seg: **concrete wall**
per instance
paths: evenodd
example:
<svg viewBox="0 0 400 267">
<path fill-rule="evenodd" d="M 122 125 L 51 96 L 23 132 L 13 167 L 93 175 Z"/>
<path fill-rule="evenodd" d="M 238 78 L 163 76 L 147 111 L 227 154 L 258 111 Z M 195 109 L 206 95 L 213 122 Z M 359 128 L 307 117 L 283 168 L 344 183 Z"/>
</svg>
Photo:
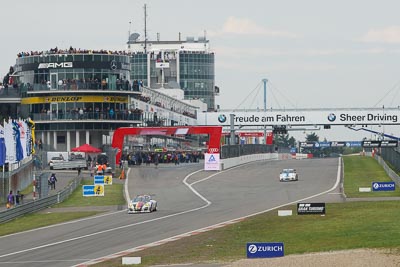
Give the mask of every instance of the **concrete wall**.
<svg viewBox="0 0 400 267">
<path fill-rule="evenodd" d="M 223 159 L 221 161 L 220 170 L 223 170 L 239 165 L 255 161 L 264 160 L 272 160 L 287 159 L 289 158 L 287 154 L 269 153 L 265 153 L 267 154 L 259 154 L 247 155 L 233 158 Z"/>
</svg>

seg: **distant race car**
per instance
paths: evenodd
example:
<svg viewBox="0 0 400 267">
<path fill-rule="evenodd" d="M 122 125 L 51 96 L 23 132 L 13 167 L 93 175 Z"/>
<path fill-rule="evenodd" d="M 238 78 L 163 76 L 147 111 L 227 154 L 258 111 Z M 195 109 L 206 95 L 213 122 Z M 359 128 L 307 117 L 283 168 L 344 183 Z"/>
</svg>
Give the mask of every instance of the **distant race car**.
<svg viewBox="0 0 400 267">
<path fill-rule="evenodd" d="M 130 202 L 128 206 L 128 213 L 140 213 L 147 212 L 149 213 L 157 210 L 157 201 L 153 199 L 152 199 L 150 195 L 138 195 L 132 200 Z"/>
<path fill-rule="evenodd" d="M 298 181 L 298 175 L 295 169 L 283 169 L 279 176 L 280 181 Z"/>
</svg>

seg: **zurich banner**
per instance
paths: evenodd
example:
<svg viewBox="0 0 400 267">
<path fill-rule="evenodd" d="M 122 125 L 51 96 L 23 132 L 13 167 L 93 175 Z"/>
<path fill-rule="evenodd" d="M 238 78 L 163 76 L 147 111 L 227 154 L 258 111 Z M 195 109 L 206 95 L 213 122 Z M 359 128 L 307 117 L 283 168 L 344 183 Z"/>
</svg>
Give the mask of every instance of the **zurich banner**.
<svg viewBox="0 0 400 267">
<path fill-rule="evenodd" d="M 395 191 L 395 182 L 374 182 L 373 181 L 372 186 L 373 191 Z"/>
<path fill-rule="evenodd" d="M 247 243 L 247 258 L 266 258 L 279 257 L 283 257 L 284 255 L 284 244 L 280 242 L 281 243 Z"/>
</svg>

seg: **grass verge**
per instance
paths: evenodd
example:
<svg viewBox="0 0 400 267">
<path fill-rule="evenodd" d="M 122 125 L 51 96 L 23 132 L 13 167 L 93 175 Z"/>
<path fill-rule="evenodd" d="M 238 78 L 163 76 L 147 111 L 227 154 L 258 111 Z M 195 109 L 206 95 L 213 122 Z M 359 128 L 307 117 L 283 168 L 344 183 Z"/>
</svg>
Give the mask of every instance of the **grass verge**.
<svg viewBox="0 0 400 267">
<path fill-rule="evenodd" d="M 327 216 L 297 215 L 286 217 L 278 217 L 275 211 L 256 216 L 236 224 L 134 253 L 126 256 L 142 256 L 142 266 L 199 262 L 228 262 L 246 258 L 246 242 L 285 242 L 285 255 L 360 248 L 396 248 L 398 252 L 400 248 L 400 224 L 397 223 L 400 218 L 398 211 L 400 207 L 400 202 L 396 201 L 378 202 L 354 202 L 335 204 L 327 204 Z M 358 187 L 370 187 L 374 181 L 392 181 L 375 159 L 368 157 L 353 156 L 344 158 L 345 172 L 345 191 L 349 197 L 388 196 L 399 196 L 399 190 L 392 192 L 384 192 L 358 193 Z M 122 266 L 120 258 L 98 264 L 94 266 Z M 296 206 L 291 206 L 286 209 L 292 209 L 296 215 Z"/>
<path fill-rule="evenodd" d="M 359 192 L 359 187 L 371 187 L 373 182 L 387 182 L 392 181 L 390 178 L 376 160 L 370 157 L 360 156 L 347 156 L 343 157 L 344 163 L 344 189 L 346 196 L 350 198 L 367 197 L 396 197 L 400 196 L 400 190 L 397 186 L 395 191 Z"/>
<path fill-rule="evenodd" d="M 142 266 L 208 262 L 229 262 L 246 258 L 246 242 L 285 242 L 285 255 L 360 248 L 400 248 L 400 215 L 398 211 L 400 207 L 400 202 L 394 201 L 385 201 L 383 202 L 351 202 L 340 204 L 327 204 L 327 216 L 310 215 L 295 215 L 287 217 L 278 217 L 276 210 L 250 218 L 235 224 L 197 235 L 131 254 L 126 256 L 142 257 Z M 97 266 L 122 266 L 121 258 L 94 265 Z M 292 209 L 294 214 L 296 214 L 296 206 L 290 206 L 282 209 Z"/>
<path fill-rule="evenodd" d="M 126 203 L 123 194 L 123 184 L 118 183 L 114 183 L 111 185 L 105 185 L 104 196 L 100 197 L 84 197 L 83 195 L 82 186 L 78 187 L 71 195 L 68 199 L 61 203 L 54 206 L 54 208 L 63 207 L 68 207 L 91 206 L 101 206 L 118 205 L 122 205 Z M 81 181 L 81 185 L 93 185 L 93 179 L 85 179 Z"/>
<path fill-rule="evenodd" d="M 64 222 L 79 219 L 85 217 L 92 216 L 97 214 L 100 212 L 89 211 L 91 212 L 63 212 L 61 217 L 59 213 L 37 213 L 25 215 L 21 217 L 15 219 L 10 222 L 2 223 L 0 229 L 0 236 L 2 236 L 10 234 L 29 230 Z"/>
</svg>

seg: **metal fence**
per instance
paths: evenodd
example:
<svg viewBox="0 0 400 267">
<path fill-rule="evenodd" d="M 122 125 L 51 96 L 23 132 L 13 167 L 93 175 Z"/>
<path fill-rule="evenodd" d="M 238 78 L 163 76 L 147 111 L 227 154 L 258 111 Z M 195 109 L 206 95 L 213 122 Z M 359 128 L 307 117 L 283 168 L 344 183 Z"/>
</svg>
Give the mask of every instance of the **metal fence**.
<svg viewBox="0 0 400 267">
<path fill-rule="evenodd" d="M 381 154 L 382 156 L 375 154 L 375 158 L 378 162 L 384 169 L 385 171 L 392 180 L 399 186 L 400 186 L 400 178 L 396 171 L 387 165 L 386 161 L 390 163 L 393 167 L 393 168 L 397 169 L 400 163 L 400 162 L 392 161 L 396 159 L 394 158 L 400 159 L 400 156 L 398 152 L 392 149 L 386 149 L 385 148 L 386 152 Z"/>
<path fill-rule="evenodd" d="M 61 191 L 54 195 L 27 202 L 23 204 L 7 210 L 0 212 L 0 223 L 6 222 L 26 214 L 36 212 L 61 202 L 68 198 L 72 193 L 81 183 L 82 177 L 79 176 L 73 180 L 71 184 L 70 184 L 65 188 Z"/>
<path fill-rule="evenodd" d="M 396 172 L 400 172 L 400 153 L 398 149 L 390 148 L 381 148 L 380 153 L 379 153 L 385 161 L 389 163 Z"/>
</svg>

